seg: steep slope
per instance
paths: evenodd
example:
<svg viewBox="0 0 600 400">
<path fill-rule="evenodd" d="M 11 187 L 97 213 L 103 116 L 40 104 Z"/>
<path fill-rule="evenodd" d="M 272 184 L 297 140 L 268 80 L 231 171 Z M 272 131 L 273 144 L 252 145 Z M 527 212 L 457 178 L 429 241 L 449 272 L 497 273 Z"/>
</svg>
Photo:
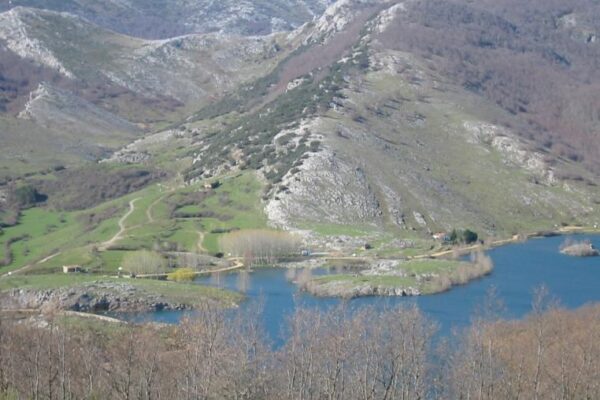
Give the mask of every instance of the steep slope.
<svg viewBox="0 0 600 400">
<path fill-rule="evenodd" d="M 57 72 L 66 78 L 87 82 L 106 81 L 148 97 L 166 96 L 182 102 L 197 101 L 229 89 L 238 82 L 259 74 L 264 68 L 265 60 L 275 55 L 276 37 L 245 38 L 214 35 L 195 35 L 159 41 L 148 41 L 120 35 L 100 28 L 78 17 L 65 13 L 58 13 L 27 8 L 17 7 L 0 15 L 0 40 L 5 43 L 6 47 L 24 59 L 29 59 Z"/>
<path fill-rule="evenodd" d="M 497 104 L 510 113 L 513 120 L 525 121 L 530 126 L 518 133 L 558 155 L 582 162 L 592 170 L 600 171 L 599 103 L 597 94 L 599 87 L 600 44 L 596 39 L 600 30 L 600 7 L 597 2 L 588 0 L 560 1 L 553 0 L 520 2 L 511 0 L 469 2 L 465 0 L 457 1 L 424 0 L 404 3 L 404 11 L 396 16 L 381 38 L 386 47 L 408 52 L 430 60 L 429 64 L 457 84 Z"/>
<path fill-rule="evenodd" d="M 128 121 L 100 108 L 81 98 L 75 96 L 69 92 L 54 87 L 48 84 L 42 84 L 30 95 L 30 99 L 26 104 L 24 109 L 19 113 L 18 118 L 32 121 L 41 126 L 66 134 L 86 136 L 99 136 L 105 139 L 112 136 L 123 139 L 131 139 L 137 134 L 141 133 L 138 127 Z M 90 140 L 101 140 L 100 137 Z"/>
<path fill-rule="evenodd" d="M 278 86 L 287 88 L 280 96 L 260 109 L 248 109 L 248 114 L 210 132 L 198 140 L 193 167 L 186 173 L 189 180 L 206 179 L 232 169 L 258 169 L 269 183 L 266 194 L 266 211 L 272 223 L 279 226 L 311 229 L 324 225 L 338 225 L 387 231 L 415 231 L 426 232 L 471 227 L 490 234 L 547 229 L 558 223 L 599 223 L 598 206 L 600 199 L 596 176 L 575 161 L 552 154 L 538 145 L 528 124 L 493 101 L 489 101 L 468 90 L 450 76 L 435 69 L 426 58 L 399 50 L 392 37 L 405 20 L 411 2 L 379 2 L 341 1 L 333 7 L 309 29 L 302 32 L 306 46 L 285 62 L 288 67 L 309 54 L 337 54 L 335 61 L 298 74 L 280 74 Z M 353 30 L 353 21 L 367 14 L 370 21 L 364 30 Z"/>
<path fill-rule="evenodd" d="M 15 139 L 17 129 L 40 126 L 49 144 L 84 157 L 108 156 L 106 162 L 158 164 L 183 176 L 188 183 L 215 180 L 243 170 L 256 170 L 265 184 L 262 201 L 271 225 L 292 229 L 370 231 L 425 235 L 454 228 L 472 228 L 491 235 L 551 228 L 558 224 L 599 224 L 600 190 L 594 155 L 598 147 L 596 103 L 584 89 L 584 82 L 596 83 L 593 19 L 582 18 L 580 8 L 561 13 L 549 32 L 534 8 L 515 16 L 489 2 L 399 1 L 340 0 L 326 9 L 322 16 L 292 32 L 255 37 L 215 33 L 187 35 L 163 40 L 136 39 L 100 27 L 72 14 L 17 7 L 0 15 L 0 37 L 6 54 L 22 63 L 25 72 L 37 65 L 52 84 L 35 81 L 20 85 L 17 71 L 4 72 L 5 108 L 18 118 L 6 132 L 25 152 L 20 153 L 24 164 L 31 149 Z M 165 121 L 169 113 L 186 122 L 146 138 L 140 138 L 110 158 L 108 152 L 134 134 L 131 123 Z M 521 73 L 532 73 L 530 60 L 536 60 L 543 73 L 527 82 L 497 65 L 516 65 Z M 542 122 L 547 98 L 563 112 L 553 114 L 554 128 Z M 165 113 L 154 117 L 138 114 L 146 102 Z M 554 77 L 565 79 L 543 92 L 537 84 Z M 445 38 L 443 28 L 460 26 L 467 37 L 454 30 Z M 568 125 L 579 108 L 583 109 L 581 121 Z M 530 13 L 536 26 L 524 26 Z M 566 55 L 572 66 L 562 64 L 560 55 Z M 134 7 L 135 2 L 118 2 L 123 7 Z M 566 126 L 578 128 L 565 137 Z"/>
<path fill-rule="evenodd" d="M 145 40 L 126 36 L 101 28 L 78 16 L 30 8 L 16 7 L 0 15 L 0 111 L 5 113 L 0 124 L 2 131 L 2 148 L 13 156 L 26 148 L 33 165 L 46 158 L 49 149 L 58 150 L 71 158 L 96 159 L 125 144 L 146 129 L 152 129 L 154 125 L 169 123 L 183 117 L 187 109 L 194 109 L 247 81 L 251 81 L 267 73 L 285 54 L 289 45 L 285 34 L 257 37 L 223 36 L 219 34 L 191 35 L 164 40 Z M 36 125 L 42 140 L 35 140 Z M 31 143 L 23 144 L 24 137 L 28 137 Z M 36 149 L 37 144 L 45 147 Z"/>
<path fill-rule="evenodd" d="M 548 228 L 549 221 L 570 223 L 574 220 L 584 223 L 595 210 L 595 201 L 599 201 L 597 187 L 556 180 L 557 171 L 587 175 L 575 164 L 559 160 L 549 161 L 544 153 L 532 150 L 531 144 L 521 139 L 511 130 L 491 123 L 484 117 L 502 113 L 491 105 L 479 104 L 466 93 L 450 92 L 457 89 L 436 80 L 440 79 L 406 54 L 385 51 L 371 53 L 371 69 L 358 80 L 353 79 L 342 92 L 344 99 L 325 115 L 311 120 L 305 126 L 321 144 L 320 151 L 310 154 L 297 169 L 284 176 L 275 195 L 268 201 L 267 210 L 272 220 L 284 226 L 325 223 L 427 231 L 449 230 L 455 227 L 476 227 L 490 233 Z M 302 129 L 293 133 L 301 137 Z"/>
<path fill-rule="evenodd" d="M 104 157 L 112 151 L 141 135 L 142 131 L 139 127 L 65 90 L 59 89 L 48 84 L 41 84 L 31 95 L 23 110 L 16 117 L 9 115 L 0 116 L 0 142 L 3 150 L 0 154 L 0 177 L 16 177 L 24 173 L 30 173 L 50 167 L 63 166 L 82 160 L 95 160 Z"/>
<path fill-rule="evenodd" d="M 333 0 L 248 0 L 240 1 L 226 0 L 217 2 L 212 0 L 189 1 L 183 0 L 156 1 L 138 0 L 43 0 L 1 0 L 0 11 L 5 11 L 16 6 L 34 7 L 78 15 L 106 28 L 128 35 L 152 39 L 161 39 L 195 33 L 207 33 L 211 32 L 230 33 L 245 35 L 262 35 L 274 32 L 291 30 L 320 15 Z"/>
</svg>

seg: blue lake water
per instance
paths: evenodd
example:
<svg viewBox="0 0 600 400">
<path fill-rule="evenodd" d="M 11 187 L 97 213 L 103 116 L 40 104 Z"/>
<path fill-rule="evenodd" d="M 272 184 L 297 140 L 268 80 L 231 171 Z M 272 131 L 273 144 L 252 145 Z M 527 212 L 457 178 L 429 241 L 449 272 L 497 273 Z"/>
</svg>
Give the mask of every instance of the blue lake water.
<svg viewBox="0 0 600 400">
<path fill-rule="evenodd" d="M 449 333 L 452 329 L 468 326 L 474 314 L 485 301 L 490 288 L 494 288 L 506 307 L 505 318 L 521 318 L 530 311 L 533 289 L 542 285 L 547 286 L 552 296 L 557 298 L 563 307 L 576 308 L 591 302 L 600 302 L 600 257 L 581 258 L 571 257 L 560 254 L 559 247 L 567 239 L 563 236 L 529 240 L 524 243 L 507 245 L 488 251 L 495 265 L 493 273 L 484 278 L 437 295 L 408 298 L 386 298 L 372 297 L 349 300 L 350 308 L 370 305 L 381 308 L 410 304 L 416 304 L 428 316 L 439 324 L 441 334 Z M 242 311 L 257 301 L 262 301 L 264 327 L 276 344 L 285 341 L 284 327 L 287 317 L 293 314 L 296 307 L 316 307 L 322 309 L 341 303 L 340 299 L 321 299 L 298 291 L 295 285 L 287 281 L 285 269 L 259 269 L 250 274 L 245 286 L 247 299 L 241 306 Z M 182 312 L 156 312 L 156 313 L 136 315 L 133 319 L 137 321 L 150 320 L 158 322 L 176 323 L 186 314 Z M 240 288 L 240 274 L 234 273 L 220 277 L 219 286 L 233 290 Z M 575 240 L 589 240 L 600 249 L 600 235 L 576 235 Z M 207 277 L 198 283 L 218 285 Z"/>
</svg>

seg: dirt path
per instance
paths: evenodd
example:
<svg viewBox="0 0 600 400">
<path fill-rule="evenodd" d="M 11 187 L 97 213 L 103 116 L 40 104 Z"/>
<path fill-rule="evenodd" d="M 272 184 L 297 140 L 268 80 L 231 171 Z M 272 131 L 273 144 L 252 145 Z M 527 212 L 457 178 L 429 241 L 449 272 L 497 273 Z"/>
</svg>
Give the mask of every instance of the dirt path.
<svg viewBox="0 0 600 400">
<path fill-rule="evenodd" d="M 152 212 L 153 207 L 161 201 L 164 197 L 165 196 L 161 196 L 152 203 L 149 206 L 146 210 L 146 215 L 149 223 L 154 223 L 155 221 Z"/>
<path fill-rule="evenodd" d="M 160 202 L 165 199 L 168 195 L 175 191 L 177 189 L 171 189 L 166 193 L 158 198 L 153 202 L 150 204 L 146 210 L 146 214 L 148 221 L 148 223 L 154 223 L 155 219 L 152 212 L 153 208 Z"/>
<path fill-rule="evenodd" d="M 18 274 L 32 267 L 32 264 L 28 264 L 16 270 L 10 271 L 0 276 L 0 278 L 8 277 L 9 276 Z"/>
<path fill-rule="evenodd" d="M 475 245 L 473 246 L 465 247 L 442 251 L 434 253 L 428 254 L 424 254 L 412 257 L 409 259 L 418 259 L 433 258 L 437 258 L 446 256 L 454 254 L 455 252 L 459 254 L 464 253 L 468 253 L 468 252 L 482 248 L 482 245 Z"/>
<path fill-rule="evenodd" d="M 559 228 L 557 232 L 561 234 L 576 233 L 584 233 L 588 232 L 593 233 L 598 231 L 598 229 L 596 228 L 590 228 L 574 226 L 565 226 L 560 228 Z"/>
<path fill-rule="evenodd" d="M 57 252 L 53 254 L 49 256 L 48 256 L 37 262 L 37 264 L 41 264 L 51 260 L 52 259 L 63 253 L 61 252 Z"/>
<path fill-rule="evenodd" d="M 57 252 L 48 256 L 37 262 L 32 264 L 28 264 L 16 270 L 10 271 L 2 275 L 0 275 L 0 278 L 7 277 L 9 276 L 18 274 L 23 272 L 35 265 L 44 263 L 62 254 L 62 252 Z"/>
<path fill-rule="evenodd" d="M 125 225 L 125 222 L 130 215 L 135 211 L 135 203 L 142 198 L 137 198 L 129 201 L 129 210 L 126 214 L 122 216 L 118 223 L 120 229 L 112 238 L 107 241 L 102 243 L 98 245 L 98 250 L 102 251 L 106 251 L 108 248 L 121 239 L 123 235 L 128 229 Z"/>
<path fill-rule="evenodd" d="M 180 188 L 184 186 L 175 182 L 173 187 L 165 185 L 159 186 L 168 189 L 164 194 L 151 203 L 146 210 L 146 215 L 149 223 L 154 223 L 155 219 L 152 212 L 155 206 L 167 197 L 178 190 Z"/>
<path fill-rule="evenodd" d="M 241 269 L 245 267 L 244 262 L 240 259 L 229 259 L 234 262 L 234 265 L 217 269 L 210 270 L 198 271 L 194 272 L 194 275 L 198 276 L 203 275 L 208 275 L 218 273 L 229 272 Z M 162 273 L 158 274 L 147 274 L 137 275 L 135 279 L 147 279 L 164 278 L 168 276 L 168 273 Z"/>
<path fill-rule="evenodd" d="M 207 251 L 203 244 L 205 236 L 204 232 L 198 230 L 197 235 L 198 233 L 197 249 L 199 253 L 207 253 Z"/>
<path fill-rule="evenodd" d="M 521 239 L 513 238 L 509 239 L 498 240 L 491 243 L 487 245 L 478 244 L 466 247 L 458 247 L 454 249 L 446 250 L 434 253 L 428 254 L 424 254 L 412 257 L 410 259 L 438 258 L 456 254 L 462 255 L 478 250 L 486 250 L 504 245 L 518 242 Z"/>
<path fill-rule="evenodd" d="M 57 313 L 60 315 L 97 320 L 102 322 L 106 322 L 118 324 L 126 324 L 128 322 L 114 318 L 96 314 L 72 311 L 58 311 Z M 0 310 L 0 314 L 6 318 L 11 319 L 21 319 L 39 316 L 43 316 L 43 312 L 38 309 L 9 309 L 5 310 Z"/>
</svg>

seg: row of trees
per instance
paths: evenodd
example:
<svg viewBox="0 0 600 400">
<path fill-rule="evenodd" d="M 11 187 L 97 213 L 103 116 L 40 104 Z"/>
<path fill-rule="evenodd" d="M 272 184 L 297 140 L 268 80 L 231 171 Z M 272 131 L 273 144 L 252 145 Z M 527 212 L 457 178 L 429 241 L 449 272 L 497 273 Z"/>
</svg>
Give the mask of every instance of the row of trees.
<svg viewBox="0 0 600 400">
<path fill-rule="evenodd" d="M 280 231 L 262 230 L 244 230 L 227 234 L 220 238 L 220 248 L 227 254 L 236 257 L 243 258 L 247 266 L 262 264 L 272 264 L 283 258 L 299 254 L 301 246 L 301 242 L 300 238 L 292 234 Z"/>
<path fill-rule="evenodd" d="M 354 312 L 343 306 L 326 311 L 301 309 L 291 316 L 287 328 L 288 342 L 277 350 L 266 341 L 256 313 L 234 316 L 208 305 L 177 327 L 160 329 L 154 326 L 115 326 L 112 331 L 76 328 L 63 318 L 49 318 L 49 325 L 0 322 L 0 398 L 62 399 L 87 398 L 132 399 L 418 399 L 598 399 L 600 393 L 600 307 L 589 307 L 573 313 L 547 307 L 543 296 L 537 296 L 531 316 L 522 322 L 498 322 L 485 313 L 461 336 L 451 339 L 451 345 L 440 344 L 434 348 L 436 327 L 415 308 L 398 308 L 382 312 L 367 308 Z"/>
<path fill-rule="evenodd" d="M 296 236 L 287 232 L 266 230 L 244 230 L 226 234 L 220 238 L 220 247 L 227 254 L 234 257 L 242 258 L 247 266 L 258 265 L 270 265 L 283 258 L 298 255 L 301 247 L 301 240 Z M 190 253 L 176 253 L 168 254 L 168 259 L 158 251 L 140 250 L 128 254 L 123 258 L 122 267 L 124 271 L 134 274 L 158 274 L 166 272 L 173 266 L 179 266 L 198 269 L 212 262 L 202 255 Z"/>
<path fill-rule="evenodd" d="M 122 265 L 123 270 L 129 273 L 138 275 L 143 274 L 159 274 L 167 271 L 167 261 L 160 253 L 147 250 L 141 250 L 129 253 L 123 258 Z"/>
</svg>

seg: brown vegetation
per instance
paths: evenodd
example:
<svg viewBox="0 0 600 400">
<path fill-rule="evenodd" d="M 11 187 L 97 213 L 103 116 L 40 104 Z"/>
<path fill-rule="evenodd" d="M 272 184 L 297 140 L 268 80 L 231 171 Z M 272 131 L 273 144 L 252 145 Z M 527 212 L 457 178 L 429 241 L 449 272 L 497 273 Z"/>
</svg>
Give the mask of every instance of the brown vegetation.
<svg viewBox="0 0 600 400">
<path fill-rule="evenodd" d="M 542 289 L 536 295 L 533 306 L 533 312 L 526 320 L 515 322 L 497 322 L 481 319 L 475 322 L 464 336 L 462 345 L 452 358 L 448 360 L 450 373 L 448 385 L 452 398 L 493 399 L 600 399 L 600 386 L 598 378 L 600 371 L 600 310 L 598 306 L 584 308 L 576 312 L 570 312 L 559 309 L 547 302 L 547 293 Z"/>
<path fill-rule="evenodd" d="M 120 214 L 122 211 L 119 207 L 111 206 L 103 210 L 96 212 L 87 213 L 82 215 L 78 218 L 83 227 L 85 231 L 91 231 L 98 227 L 101 223 L 114 217 Z"/>
<path fill-rule="evenodd" d="M 152 183 L 165 178 L 166 173 L 152 169 L 134 168 L 122 168 L 102 167 L 95 165 L 80 168 L 66 169 L 55 173 L 57 179 L 48 179 L 30 182 L 39 192 L 48 196 L 48 204 L 55 209 L 64 210 L 80 210 L 90 208 L 112 199 L 118 198 L 141 189 Z"/>
<path fill-rule="evenodd" d="M 7 112 L 16 114 L 21 111 L 24 105 L 29 98 L 29 93 L 36 89 L 41 82 L 52 82 L 53 84 L 60 85 L 67 83 L 68 79 L 63 76 L 57 71 L 51 69 L 40 65 L 31 60 L 26 60 L 21 58 L 13 52 L 5 48 L 0 46 L 0 112 Z"/>
<path fill-rule="evenodd" d="M 19 221 L 20 213 L 20 209 L 15 206 L 4 207 L 4 205 L 0 204 L 0 228 L 4 227 L 8 227 L 15 226 Z"/>
<path fill-rule="evenodd" d="M 3 248 L 4 258 L 0 262 L 0 267 L 7 266 L 13 263 L 13 259 L 12 244 L 22 240 L 26 240 L 30 238 L 29 235 L 21 235 L 21 236 L 10 238 L 4 242 Z"/>
<path fill-rule="evenodd" d="M 592 41 L 598 31 L 599 5 L 591 0 L 579 0 L 568 2 L 557 0 L 540 0 L 523 2 L 515 0 L 456 1 L 426 0 L 411 3 L 395 24 L 381 36 L 384 46 L 418 54 L 429 60 L 432 67 L 466 88 L 489 99 L 520 119 L 523 124 L 522 135 L 559 156 L 583 162 L 596 171 L 600 161 L 600 142 L 597 133 L 599 119 L 598 84 L 600 77 L 597 66 L 600 61 L 600 47 Z"/>
<path fill-rule="evenodd" d="M 214 191 L 204 190 L 203 191 L 188 193 L 177 193 L 169 196 L 166 200 L 168 207 L 168 212 L 171 218 L 182 218 L 183 213 L 179 210 L 184 207 L 192 205 L 199 205 L 203 203 L 206 199 L 214 195 Z M 214 217 L 214 213 L 213 215 L 207 216 L 206 215 L 203 217 Z M 208 214 L 208 211 L 204 212 Z"/>
<path fill-rule="evenodd" d="M 441 274 L 433 279 L 428 283 L 427 292 L 432 293 L 440 293 L 449 290 L 454 286 L 463 285 L 476 279 L 481 278 L 492 273 L 494 267 L 493 262 L 490 257 L 486 255 L 483 252 L 473 253 L 471 263 L 461 263 L 455 268 L 448 272 Z"/>
<path fill-rule="evenodd" d="M 151 251 L 141 250 L 139 251 L 133 252 L 126 255 L 123 260 L 122 265 L 123 270 L 133 274 L 158 274 L 166 272 L 166 261 L 161 254 Z"/>
<path fill-rule="evenodd" d="M 247 312 L 232 316 L 223 310 L 205 305 L 195 316 L 174 327 L 115 325 L 106 330 L 106 323 L 91 325 L 47 314 L 48 324 L 0 320 L 0 397 L 41 399 L 78 398 L 150 399 L 168 398 L 187 399 L 426 399 L 595 399 L 600 397 L 600 308 L 596 306 L 570 312 L 548 307 L 543 296 L 538 296 L 531 316 L 520 322 L 498 322 L 490 314 L 476 320 L 459 341 L 438 351 L 432 349 L 435 326 L 415 308 L 402 307 L 381 312 L 368 307 L 354 312 L 342 306 L 326 311 L 300 309 L 290 319 L 287 327 L 288 339 L 283 347 L 275 350 L 264 338 L 257 312 Z"/>
<path fill-rule="evenodd" d="M 561 253 L 572 256 L 579 257 L 588 257 L 599 256 L 600 252 L 596 249 L 590 241 L 586 241 L 578 242 L 571 239 L 567 239 L 561 244 L 560 249 Z"/>
<path fill-rule="evenodd" d="M 286 232 L 263 230 L 243 230 L 227 234 L 220 238 L 220 244 L 222 251 L 235 257 L 244 258 L 246 265 L 259 265 L 272 264 L 283 258 L 296 255 L 298 254 L 300 247 L 300 239 L 294 235 Z"/>
</svg>

